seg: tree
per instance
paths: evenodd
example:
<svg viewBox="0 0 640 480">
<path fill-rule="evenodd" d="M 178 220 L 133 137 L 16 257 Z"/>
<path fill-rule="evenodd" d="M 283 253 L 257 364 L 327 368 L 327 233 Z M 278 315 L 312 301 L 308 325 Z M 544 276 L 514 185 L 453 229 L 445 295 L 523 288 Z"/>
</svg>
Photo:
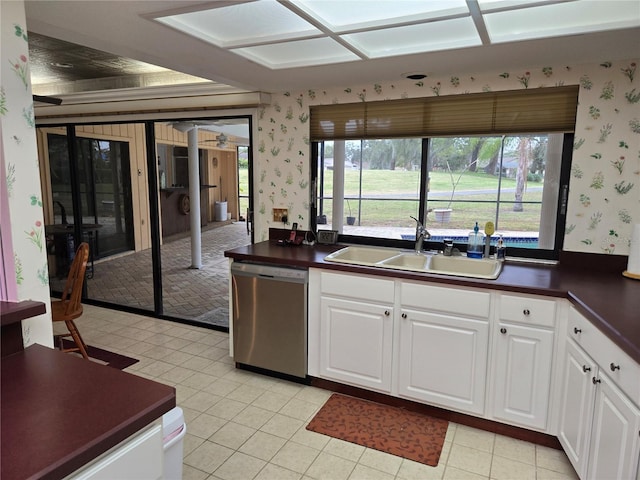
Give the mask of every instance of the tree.
<svg viewBox="0 0 640 480">
<path fill-rule="evenodd" d="M 519 212 L 523 211 L 523 199 L 526 186 L 528 171 L 529 160 L 531 152 L 531 137 L 520 137 L 518 148 L 518 167 L 516 177 L 516 182 L 515 201 L 513 207 L 513 212 Z"/>
<path fill-rule="evenodd" d="M 481 153 L 482 160 L 488 160 L 487 164 L 483 169 L 485 173 L 491 175 L 495 175 L 497 166 L 500 158 L 500 154 L 502 150 L 502 137 L 491 137 L 486 139 L 486 140 Z"/>
</svg>

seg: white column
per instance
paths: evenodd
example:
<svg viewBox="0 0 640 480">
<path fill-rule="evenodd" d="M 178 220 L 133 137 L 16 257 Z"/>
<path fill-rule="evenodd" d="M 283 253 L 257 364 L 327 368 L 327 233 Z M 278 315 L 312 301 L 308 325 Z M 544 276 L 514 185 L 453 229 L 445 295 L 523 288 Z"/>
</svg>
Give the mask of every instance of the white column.
<svg viewBox="0 0 640 480">
<path fill-rule="evenodd" d="M 563 134 L 549 134 L 548 139 L 545 166 L 540 223 L 538 248 L 545 249 L 552 249 L 554 245 L 557 214 L 558 197 L 560 192 L 560 176 L 562 157 Z"/>
<path fill-rule="evenodd" d="M 191 251 L 192 264 L 190 268 L 197 269 L 202 269 L 201 252 L 201 222 L 200 199 L 200 177 L 199 166 L 198 143 L 198 127 L 196 125 L 188 131 L 188 157 L 189 179 L 190 215 Z"/>
<path fill-rule="evenodd" d="M 344 211 L 344 176 L 345 154 L 345 141 L 334 141 L 333 156 L 333 202 L 332 225 L 332 229 L 343 233 Z"/>
</svg>

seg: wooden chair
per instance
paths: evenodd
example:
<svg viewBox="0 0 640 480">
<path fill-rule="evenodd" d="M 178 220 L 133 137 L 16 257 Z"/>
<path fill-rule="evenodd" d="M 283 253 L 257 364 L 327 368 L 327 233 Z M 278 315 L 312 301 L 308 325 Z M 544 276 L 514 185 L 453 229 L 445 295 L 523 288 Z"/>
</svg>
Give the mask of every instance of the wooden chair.
<svg viewBox="0 0 640 480">
<path fill-rule="evenodd" d="M 83 312 L 83 307 L 81 303 L 82 291 L 89 254 L 89 247 L 88 243 L 84 242 L 79 245 L 69 271 L 66 283 L 60 300 L 56 300 L 51 302 L 52 312 L 52 318 L 53 322 L 57 322 L 64 321 L 69 333 L 55 335 L 54 338 L 59 342 L 60 348 L 63 352 L 80 352 L 85 359 L 89 358 L 86 350 L 86 346 L 73 320 L 81 316 Z M 71 336 L 77 347 L 67 348 L 63 348 L 63 339 Z"/>
</svg>

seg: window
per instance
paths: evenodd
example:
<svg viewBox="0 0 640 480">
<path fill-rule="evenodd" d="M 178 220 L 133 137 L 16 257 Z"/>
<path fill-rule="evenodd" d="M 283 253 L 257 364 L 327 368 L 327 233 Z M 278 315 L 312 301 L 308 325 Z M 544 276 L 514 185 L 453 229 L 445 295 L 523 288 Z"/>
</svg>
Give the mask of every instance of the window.
<svg viewBox="0 0 640 480">
<path fill-rule="evenodd" d="M 487 222 L 494 223 L 493 246 L 501 235 L 509 249 L 509 255 L 557 259 L 562 246 L 577 97 L 577 89 L 570 87 L 542 91 L 540 99 L 528 92 L 503 92 L 496 94 L 459 95 L 449 99 L 449 109 L 446 97 L 372 104 L 321 106 L 319 112 L 311 111 L 312 153 L 316 165 L 317 201 L 314 205 L 317 228 L 339 230 L 342 239 L 358 243 L 395 244 L 408 247 L 415 238 L 415 218 L 425 224 L 435 242 L 451 239 L 463 250 L 469 233 L 477 221 L 482 231 Z M 400 135 L 404 128 L 421 131 L 422 135 Z M 474 123 L 473 117 L 461 112 L 476 112 L 480 121 Z M 330 107 L 336 107 L 337 115 L 333 118 Z M 384 124 L 388 127 L 386 139 Z"/>
<path fill-rule="evenodd" d="M 565 143 L 564 134 L 539 134 L 535 135 L 476 137 L 452 137 L 363 140 L 338 142 L 322 142 L 318 173 L 319 187 L 317 224 L 319 229 L 338 229 L 343 234 L 365 241 L 369 239 L 415 240 L 415 217 L 424 223 L 432 236 L 432 241 L 442 242 L 446 238 L 453 239 L 455 243 L 464 244 L 476 221 L 482 230 L 488 220 L 495 225 L 494 244 L 501 235 L 510 249 L 510 254 L 555 258 L 562 241 L 564 217 L 559 214 L 560 184 L 566 185 L 567 168 L 562 170 L 563 147 Z M 341 152 L 341 145 L 336 148 L 336 144 L 344 144 L 343 171 L 336 178 L 333 172 L 339 161 L 334 150 Z M 343 179 L 341 186 L 334 190 L 334 178 Z M 342 212 L 334 219 L 335 209 Z M 334 191 L 343 193 L 334 199 Z"/>
<path fill-rule="evenodd" d="M 237 164 L 238 184 L 239 214 L 239 219 L 242 219 L 249 209 L 249 193 L 250 189 L 249 180 L 249 146 L 237 146 L 237 156 L 238 160 Z"/>
</svg>

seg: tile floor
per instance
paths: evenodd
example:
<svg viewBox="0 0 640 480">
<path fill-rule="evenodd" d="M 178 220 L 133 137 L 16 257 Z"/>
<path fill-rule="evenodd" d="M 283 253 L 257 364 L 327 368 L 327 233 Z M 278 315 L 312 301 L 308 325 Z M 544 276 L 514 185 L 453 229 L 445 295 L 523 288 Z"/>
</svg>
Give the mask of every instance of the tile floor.
<svg viewBox="0 0 640 480">
<path fill-rule="evenodd" d="M 228 353 L 228 335 L 222 332 L 89 306 L 85 306 L 85 314 L 76 322 L 87 343 L 141 359 L 125 371 L 174 386 L 177 392 L 177 403 L 185 412 L 187 432 L 184 442 L 184 463 L 183 476 L 185 480 L 251 480 L 326 479 L 330 480 L 437 479 L 577 479 L 575 474 L 563 452 L 460 425 L 450 424 L 439 465 L 435 468 L 307 431 L 304 427 L 330 395 L 330 392 L 236 369 Z"/>
</svg>

